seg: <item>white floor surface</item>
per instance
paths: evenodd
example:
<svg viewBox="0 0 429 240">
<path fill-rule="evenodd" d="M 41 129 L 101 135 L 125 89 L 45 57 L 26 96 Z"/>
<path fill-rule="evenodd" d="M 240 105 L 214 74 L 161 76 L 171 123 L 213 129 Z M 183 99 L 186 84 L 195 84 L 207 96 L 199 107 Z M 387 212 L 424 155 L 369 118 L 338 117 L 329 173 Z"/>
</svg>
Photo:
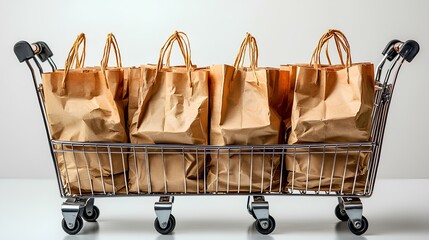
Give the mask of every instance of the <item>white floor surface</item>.
<svg viewBox="0 0 429 240">
<path fill-rule="evenodd" d="M 162 236 L 155 231 L 153 224 L 155 217 L 153 202 L 157 201 L 157 197 L 112 198 L 96 199 L 96 205 L 100 208 L 101 213 L 97 223 L 85 223 L 81 232 L 74 236 L 68 236 L 62 229 L 60 224 L 62 219 L 60 207 L 63 200 L 59 196 L 56 180 L 10 179 L 0 179 L 0 239 L 68 239 L 102 240 L 117 239 L 134 239 L 181 240 L 206 239 L 229 240 L 252 239 L 263 240 L 286 239 L 397 239 L 405 240 L 419 239 L 429 239 L 429 179 L 421 180 L 378 180 L 373 197 L 363 200 L 364 214 L 369 222 L 369 230 L 362 236 L 355 236 L 349 232 L 346 223 L 339 222 L 333 214 L 338 199 L 332 197 L 270 196 L 266 197 L 270 204 L 270 213 L 276 220 L 277 226 L 273 233 L 267 236 L 261 235 L 253 228 L 254 219 L 246 212 L 246 196 L 218 196 L 176 197 L 173 210 L 177 223 L 175 230 L 171 235 Z"/>
</svg>

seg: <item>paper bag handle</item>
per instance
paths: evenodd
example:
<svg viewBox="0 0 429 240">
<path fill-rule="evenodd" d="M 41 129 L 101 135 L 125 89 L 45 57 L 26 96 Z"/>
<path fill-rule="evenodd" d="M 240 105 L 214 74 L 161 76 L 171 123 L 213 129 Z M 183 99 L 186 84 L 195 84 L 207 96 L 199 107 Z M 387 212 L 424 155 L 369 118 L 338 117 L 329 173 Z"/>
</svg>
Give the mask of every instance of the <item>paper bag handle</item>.
<svg viewBox="0 0 429 240">
<path fill-rule="evenodd" d="M 67 57 L 64 70 L 67 71 L 71 69 L 73 65 L 74 63 L 75 65 L 74 69 L 75 68 L 82 68 L 84 65 L 85 60 L 86 56 L 86 37 L 84 33 L 80 33 L 77 37 L 70 50 Z M 82 46 L 81 54 L 79 58 L 79 50 Z"/>
<path fill-rule="evenodd" d="M 328 47 L 330 39 L 334 38 L 337 49 L 338 54 L 342 65 L 349 67 L 352 65 L 350 46 L 347 39 L 344 34 L 340 31 L 335 29 L 330 29 L 320 38 L 319 42 L 314 51 L 309 65 L 316 67 L 314 68 L 318 68 L 321 66 L 321 62 L 320 55 L 323 47 L 325 46 L 326 55 L 329 65 L 332 65 L 329 55 L 329 49 Z M 346 55 L 346 63 L 344 63 L 343 56 L 344 51 Z"/>
<path fill-rule="evenodd" d="M 234 63 L 234 67 L 237 68 L 243 67 L 246 53 L 248 48 L 249 52 L 250 64 L 250 68 L 254 70 L 258 67 L 258 48 L 256 40 L 251 34 L 247 32 L 245 37 L 240 47 L 239 51 L 237 55 Z"/>
<path fill-rule="evenodd" d="M 166 53 L 167 57 L 165 61 L 165 67 L 170 67 L 172 48 L 172 46 Z M 183 47 L 180 47 L 180 44 L 179 46 L 182 54 L 182 56 L 186 53 L 183 51 L 185 51 Z M 190 61 L 191 66 L 193 66 L 192 64 L 192 60 L 190 60 L 191 62 Z"/>
<path fill-rule="evenodd" d="M 75 41 L 68 54 L 68 56 L 65 62 L 64 72 L 64 76 L 61 83 L 61 90 L 64 91 L 65 87 L 65 82 L 67 75 L 73 64 L 75 64 L 75 68 L 82 68 L 84 65 L 86 53 L 86 38 L 84 33 L 80 33 L 77 37 Z M 79 58 L 79 50 L 82 45 L 82 52 Z"/>
<path fill-rule="evenodd" d="M 109 33 L 107 36 L 102 59 L 100 63 L 101 68 L 103 71 L 107 68 L 111 49 L 112 46 L 114 51 L 117 67 L 122 68 L 122 63 L 120 50 L 115 36 L 114 37 L 113 33 Z"/>
<path fill-rule="evenodd" d="M 161 49 L 159 58 L 157 66 L 157 71 L 161 71 L 163 66 L 165 55 L 168 54 L 167 59 L 169 63 L 169 61 L 171 50 L 175 42 L 177 42 L 179 46 L 183 56 L 187 70 L 190 72 L 192 67 L 191 58 L 191 52 L 189 39 L 187 35 L 183 32 L 181 32 L 175 31 L 164 44 Z"/>
<path fill-rule="evenodd" d="M 84 33 L 79 34 L 70 50 L 67 58 L 65 63 L 64 72 L 64 76 L 62 80 L 61 87 L 61 94 L 65 94 L 65 82 L 68 74 L 74 62 L 75 64 L 75 68 L 83 68 L 85 60 L 86 54 L 86 38 Z M 111 49 L 112 45 L 113 46 L 116 59 L 117 66 L 122 67 L 121 55 L 120 52 L 117 41 L 115 37 L 112 33 L 109 33 L 107 37 L 103 55 L 101 62 L 101 70 L 104 76 L 104 72 L 107 67 Z M 82 44 L 82 53 L 79 58 L 79 49 Z M 105 78 L 107 87 L 109 88 L 108 82 Z"/>
</svg>

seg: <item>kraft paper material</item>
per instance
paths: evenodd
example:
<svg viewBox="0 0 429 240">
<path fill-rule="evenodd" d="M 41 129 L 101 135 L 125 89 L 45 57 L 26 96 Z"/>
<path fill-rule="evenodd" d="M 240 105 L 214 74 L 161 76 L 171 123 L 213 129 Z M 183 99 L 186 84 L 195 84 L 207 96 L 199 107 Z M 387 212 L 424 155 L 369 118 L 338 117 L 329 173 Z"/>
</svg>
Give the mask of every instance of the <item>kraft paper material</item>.
<svg viewBox="0 0 429 240">
<path fill-rule="evenodd" d="M 194 69 L 191 62 L 190 47 L 186 34 L 176 31 L 167 41 L 162 48 L 157 66 L 141 66 L 141 82 L 138 108 L 133 117 L 130 129 L 131 143 L 138 144 L 175 144 L 208 145 L 208 104 L 209 100 L 208 83 L 208 69 Z M 145 154 L 138 154 L 129 157 L 129 187 L 131 192 L 148 192 L 150 185 L 152 192 L 185 192 L 184 180 L 186 180 L 186 192 L 203 192 L 204 186 L 196 180 L 202 182 L 204 171 L 204 155 L 181 154 L 179 150 L 177 154 L 162 155 L 158 154 L 149 155 L 147 160 Z M 178 43 L 185 60 L 186 66 L 172 67 L 163 65 L 164 57 L 176 41 Z M 146 173 L 149 166 L 150 172 L 149 183 Z M 195 168 L 197 159 L 200 164 Z M 197 172 L 200 178 L 196 179 Z"/>
<path fill-rule="evenodd" d="M 242 44 L 234 66 L 224 65 L 215 65 L 210 67 L 210 108 L 211 114 L 210 137 L 210 145 L 222 146 L 227 145 L 261 145 L 278 144 L 280 140 L 281 117 L 276 110 L 282 97 L 273 98 L 274 92 L 273 86 L 278 85 L 279 70 L 272 68 L 257 68 L 257 47 L 255 39 L 248 33 Z M 264 158 L 255 156 L 252 161 L 254 168 L 250 171 L 251 156 L 247 154 L 227 156 L 222 154 L 218 160 L 216 154 L 212 154 L 207 179 L 208 191 L 213 192 L 217 190 L 221 192 L 227 191 L 227 184 L 230 192 L 237 192 L 239 187 L 244 191 L 249 191 L 252 185 L 252 192 L 260 192 L 262 187 L 263 193 L 270 190 L 270 178 L 273 179 L 274 188 L 278 186 L 280 176 L 277 170 L 280 163 L 280 158 L 275 156 L 273 164 L 268 164 Z M 241 66 L 246 47 L 250 49 L 251 61 L 251 66 L 247 68 Z M 267 165 L 264 172 L 264 183 L 261 187 L 262 172 L 260 168 Z M 254 176 L 250 183 L 250 175 Z M 239 185 L 237 179 L 242 178 Z M 270 176 L 272 171 L 276 176 Z M 241 164 L 237 162 L 241 157 Z M 239 172 L 237 166 L 241 166 Z M 227 182 L 229 173 L 229 185 Z"/>
<path fill-rule="evenodd" d="M 374 73 L 374 66 L 370 63 L 358 63 L 352 64 L 349 44 L 345 36 L 337 30 L 329 30 L 320 40 L 313 54 L 311 63 L 292 66 L 283 67 L 291 72 L 291 76 L 295 76 L 293 98 L 291 113 L 291 119 L 290 134 L 288 140 L 288 144 L 303 143 L 365 142 L 370 140 L 371 124 L 371 115 L 373 108 L 375 92 Z M 295 164 L 291 166 L 293 162 L 291 159 L 292 155 L 287 155 L 286 168 L 290 171 L 295 168 L 295 176 L 298 176 L 294 184 L 295 189 L 304 190 L 306 186 L 303 181 L 308 167 L 312 172 L 308 185 L 312 190 L 319 185 L 321 161 L 319 156 L 311 154 L 312 161 L 308 164 L 308 155 L 301 155 L 295 159 Z M 323 48 L 332 38 L 334 38 L 342 65 L 332 65 L 327 53 L 328 65 L 321 65 L 320 60 L 320 54 Z M 333 190 L 339 190 L 339 173 L 344 172 L 344 163 L 346 156 L 339 154 L 336 159 L 337 163 L 334 168 L 335 172 L 333 186 Z M 358 185 L 361 186 L 366 178 L 367 168 L 362 165 L 358 169 L 357 176 Z M 346 184 L 343 190 L 350 191 L 350 181 L 354 180 L 354 171 L 346 173 Z M 322 189 L 329 188 L 330 180 L 330 174 L 322 173 Z M 358 154 L 351 154 L 348 158 L 348 164 L 353 170 L 358 159 Z M 368 161 L 368 155 L 360 156 L 363 165 Z M 332 164 L 332 156 L 328 155 L 325 164 Z M 291 187 L 291 172 L 288 172 L 289 187 Z M 346 61 L 342 58 L 345 51 Z M 328 172 L 333 170 L 328 168 L 324 168 Z"/>
<path fill-rule="evenodd" d="M 126 84 L 124 82 L 121 68 L 107 68 L 108 51 L 103 55 L 102 67 L 88 68 L 82 68 L 84 56 L 78 57 L 78 50 L 80 45 L 85 43 L 85 34 L 80 34 L 70 52 L 65 65 L 65 69 L 43 74 L 42 78 L 46 111 L 53 140 L 85 142 L 128 142 L 124 117 Z M 113 186 L 103 185 L 99 179 L 102 175 L 106 179 L 113 175 L 118 179 L 115 183 L 116 193 L 125 186 L 124 175 L 128 165 L 123 166 L 121 156 L 112 156 L 111 164 L 107 154 L 86 153 L 86 155 L 58 152 L 57 159 L 62 178 L 66 191 L 71 188 L 70 194 L 89 193 L 91 190 L 88 172 L 92 173 L 91 178 L 94 192 L 113 192 Z M 113 35 L 109 34 L 106 45 L 109 49 L 112 42 Z M 70 69 L 75 61 L 77 69 Z M 79 192 L 78 182 L 83 183 Z M 84 150 L 80 147 L 75 147 L 74 150 Z M 113 184 L 106 180 L 103 184 Z M 99 168 L 99 157 L 101 165 Z"/>
</svg>

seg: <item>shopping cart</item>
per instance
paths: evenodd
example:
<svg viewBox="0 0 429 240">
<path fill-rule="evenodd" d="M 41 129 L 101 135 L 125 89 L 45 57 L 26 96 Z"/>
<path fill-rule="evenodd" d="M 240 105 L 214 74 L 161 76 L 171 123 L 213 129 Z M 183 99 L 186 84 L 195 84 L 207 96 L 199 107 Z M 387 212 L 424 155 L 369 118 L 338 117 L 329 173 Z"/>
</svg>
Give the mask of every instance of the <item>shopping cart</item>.
<svg viewBox="0 0 429 240">
<path fill-rule="evenodd" d="M 162 234 L 167 234 L 173 231 L 176 221 L 171 212 L 175 196 L 201 195 L 219 196 L 228 195 L 248 195 L 247 208 L 249 214 L 255 218 L 255 227 L 261 234 L 270 234 L 275 228 L 275 220 L 269 213 L 269 205 L 263 196 L 270 195 L 295 196 L 326 196 L 337 197 L 339 202 L 334 212 L 340 221 L 348 221 L 349 230 L 359 236 L 368 229 L 368 221 L 363 215 L 361 198 L 370 197 L 373 193 L 381 152 L 384 134 L 389 108 L 399 71 L 404 61 L 411 62 L 420 49 L 418 43 L 412 40 L 404 42 L 392 40 L 383 51 L 383 57 L 376 70 L 376 93 L 375 104 L 372 116 L 371 142 L 324 144 L 308 144 L 260 146 L 220 146 L 164 145 L 140 145 L 125 143 L 70 142 L 53 140 L 49 130 L 44 103 L 42 84 L 38 84 L 39 79 L 33 67 L 35 65 L 41 75 L 44 71 L 39 61 L 49 63 L 52 71 L 58 69 L 51 57 L 54 55 L 45 42 L 28 43 L 23 40 L 15 44 L 14 51 L 20 62 L 25 62 L 30 70 L 41 110 L 50 150 L 54 165 L 61 197 L 66 199 L 61 208 L 63 217 L 62 228 L 69 234 L 77 234 L 83 227 L 83 219 L 90 222 L 96 221 L 100 213 L 99 209 L 94 205 L 94 198 L 128 196 L 159 196 L 159 201 L 155 203 L 155 229 Z M 286 175 L 285 164 L 287 156 L 295 161 L 296 156 L 304 156 L 310 161 L 320 161 L 322 167 L 329 162 L 325 158 L 329 153 L 333 158 L 333 166 L 337 156 L 345 156 L 346 164 L 349 156 L 369 155 L 366 165 L 367 172 L 364 186 L 357 186 L 358 165 L 350 188 L 345 189 L 346 177 L 346 168 L 342 177 L 340 186 L 333 186 L 332 179 L 328 188 L 321 187 L 322 175 L 321 170 L 319 186 L 309 187 L 309 172 L 307 172 L 304 188 L 295 186 L 293 181 L 287 185 L 286 178 L 280 178 L 279 187 L 273 188 L 273 170 L 268 181 L 264 181 L 264 169 L 253 169 L 249 171 L 261 171 L 262 179 L 258 190 L 252 189 L 252 177 L 250 176 L 250 189 L 240 189 L 240 175 L 233 181 L 238 181 L 238 189 L 230 190 L 230 161 L 239 161 L 243 158 L 251 159 L 250 168 L 253 160 L 271 158 L 272 164 L 275 159 L 281 158 L 280 176 Z M 148 166 L 148 156 L 153 155 L 161 156 L 163 161 L 165 191 L 152 191 L 150 177 L 151 172 L 146 170 L 147 182 L 147 191 L 130 192 L 126 184 L 124 191 L 116 192 L 115 179 L 101 175 L 102 191 L 95 191 L 91 182 L 93 171 L 90 171 L 86 158 L 87 154 L 99 156 L 106 153 L 112 167 L 112 160 L 122 160 L 123 172 L 126 172 L 126 162 L 129 156 L 136 161 L 139 155 L 144 155 Z M 170 154 L 183 157 L 183 164 L 186 165 L 184 156 L 191 154 L 195 156 L 197 166 L 204 165 L 204 174 L 197 175 L 197 189 L 190 189 L 185 178 L 183 182 L 183 193 L 168 192 L 166 176 L 164 156 Z M 226 183 L 226 189 L 219 190 L 219 179 L 217 178 L 214 191 L 207 191 L 207 167 L 210 159 L 217 159 L 217 165 L 221 156 L 229 159 Z M 64 160 L 67 156 L 71 161 L 85 161 L 78 165 L 87 167 L 86 172 L 78 171 L 72 174 L 88 174 L 88 183 L 81 182 L 78 176 L 77 189 L 72 190 L 66 181 L 70 174 L 61 174 L 59 161 L 60 155 Z M 383 67 L 387 61 L 391 62 L 390 66 L 384 74 L 384 81 L 381 81 Z M 110 190 L 103 187 L 107 180 L 114 186 Z M 90 190 L 83 190 L 82 184 L 90 185 Z M 233 153 L 237 158 L 228 158 Z M 76 158 L 77 153 L 85 156 Z M 216 167 L 216 176 L 220 172 Z M 291 171 L 292 176 L 294 180 L 294 171 Z M 126 174 L 123 181 L 127 182 Z"/>
</svg>

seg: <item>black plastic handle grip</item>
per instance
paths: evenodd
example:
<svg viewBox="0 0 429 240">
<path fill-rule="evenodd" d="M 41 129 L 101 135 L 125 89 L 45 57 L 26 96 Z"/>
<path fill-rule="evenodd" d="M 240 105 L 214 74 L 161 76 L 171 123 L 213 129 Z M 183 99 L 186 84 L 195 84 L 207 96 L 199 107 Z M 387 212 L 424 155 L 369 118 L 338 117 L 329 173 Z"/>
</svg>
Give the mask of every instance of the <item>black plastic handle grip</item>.
<svg viewBox="0 0 429 240">
<path fill-rule="evenodd" d="M 24 41 L 18 41 L 14 46 L 14 51 L 20 63 L 27 61 L 34 57 L 34 51 L 32 47 L 28 42 Z"/>
<path fill-rule="evenodd" d="M 409 40 L 402 44 L 402 45 L 399 50 L 399 55 L 404 58 L 407 62 L 411 62 L 418 53 L 420 49 L 419 45 L 416 41 L 412 40 Z"/>
<path fill-rule="evenodd" d="M 395 39 L 393 40 L 391 40 L 386 46 L 382 52 L 383 55 L 387 55 L 387 60 L 391 61 L 396 57 L 398 53 L 395 51 L 394 46 L 398 43 L 403 43 L 399 40 Z"/>
<path fill-rule="evenodd" d="M 40 60 L 40 61 L 44 62 L 53 56 L 53 54 L 51 50 L 45 42 L 39 41 L 34 43 L 31 45 L 36 45 L 38 49 L 36 53 L 35 53 L 38 57 Z"/>
</svg>

